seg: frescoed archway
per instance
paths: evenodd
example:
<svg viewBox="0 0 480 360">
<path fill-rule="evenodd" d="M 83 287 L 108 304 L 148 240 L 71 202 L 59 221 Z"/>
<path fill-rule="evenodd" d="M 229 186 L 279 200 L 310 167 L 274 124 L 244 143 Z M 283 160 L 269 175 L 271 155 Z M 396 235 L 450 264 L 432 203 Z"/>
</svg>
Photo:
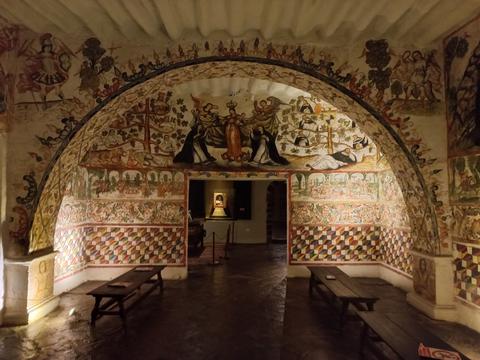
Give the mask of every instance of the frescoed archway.
<svg viewBox="0 0 480 360">
<path fill-rule="evenodd" d="M 66 187 L 71 181 L 75 168 L 91 146 L 95 138 L 104 128 L 106 121 L 128 110 L 141 99 L 157 97 L 160 92 L 167 92 L 169 88 L 194 80 L 228 77 L 263 79 L 295 87 L 326 101 L 355 121 L 364 132 L 379 145 L 391 165 L 402 189 L 410 220 L 415 249 L 430 254 L 439 253 L 439 239 L 436 217 L 429 190 L 420 170 L 415 157 L 389 122 L 391 114 L 375 109 L 353 92 L 345 87 L 334 75 L 328 76 L 318 72 L 295 64 L 269 59 L 253 58 L 233 59 L 204 58 L 166 66 L 143 76 L 139 75 L 136 79 L 106 99 L 78 123 L 57 151 L 40 183 L 37 197 L 34 202 L 34 217 L 31 225 L 29 250 L 32 252 L 52 246 L 57 216 Z"/>
</svg>

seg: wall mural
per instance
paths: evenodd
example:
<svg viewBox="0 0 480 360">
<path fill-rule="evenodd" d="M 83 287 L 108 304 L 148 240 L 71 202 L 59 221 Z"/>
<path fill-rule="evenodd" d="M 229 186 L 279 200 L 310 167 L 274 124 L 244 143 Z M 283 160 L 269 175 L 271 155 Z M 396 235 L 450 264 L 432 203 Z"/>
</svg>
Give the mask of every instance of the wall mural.
<svg viewBox="0 0 480 360">
<path fill-rule="evenodd" d="M 105 144 L 98 143 L 98 134 L 102 134 L 105 131 L 105 127 L 113 121 L 112 119 L 118 120 L 118 118 L 124 116 L 121 114 L 128 114 L 138 101 L 136 96 L 127 95 L 122 102 L 117 102 L 119 98 L 110 103 L 118 107 L 114 109 L 109 106 L 101 111 L 102 118 L 102 122 L 92 122 L 88 123 L 82 136 L 78 136 L 74 138 L 67 149 L 68 151 L 63 153 L 61 162 L 63 167 L 62 173 L 58 172 L 52 172 L 45 189 L 42 193 L 42 197 L 48 197 L 49 191 L 57 191 L 57 187 L 51 186 L 48 184 L 54 184 L 55 178 L 61 174 L 69 175 L 68 171 L 64 171 L 66 167 L 73 170 L 75 162 L 75 159 L 92 159 L 86 155 L 87 151 L 99 151 L 104 150 Z M 422 246 L 432 246 L 427 239 L 431 239 L 431 236 L 426 236 L 430 231 L 434 231 L 435 228 L 428 228 L 432 230 L 427 230 L 426 225 L 430 226 L 428 221 L 424 221 L 426 216 L 425 211 L 429 209 L 419 204 L 422 202 L 422 185 L 419 184 L 412 188 L 413 192 L 410 191 L 407 203 L 412 204 L 407 208 L 415 211 L 420 211 L 418 215 L 412 216 L 412 213 L 409 213 L 410 219 L 421 227 L 415 227 L 416 230 L 422 228 L 422 230 L 416 234 L 415 239 L 421 239 Z M 145 94 L 150 93 L 147 97 L 155 99 L 162 93 L 166 94 L 168 91 L 162 86 L 166 84 L 173 85 L 172 80 L 178 81 L 192 76 L 196 76 L 198 72 L 195 67 L 187 71 L 187 69 L 182 69 L 181 72 L 182 77 L 178 78 L 180 73 L 170 72 L 164 76 L 167 77 L 164 82 L 158 82 L 156 78 L 154 82 L 147 82 L 148 86 L 144 89 L 138 89 L 141 93 Z M 52 219 L 51 215 L 45 216 L 41 215 L 44 211 L 50 213 L 52 209 L 55 211 L 55 207 L 52 202 L 51 204 L 45 203 L 40 211 L 34 223 L 34 228 L 40 230 L 41 232 L 34 231 L 35 239 L 44 239 L 48 243 L 47 234 L 53 231 L 54 223 L 50 222 L 45 222 L 45 219 Z M 399 179 L 404 182 L 406 181 L 410 182 L 416 178 L 415 174 L 406 175 L 413 170 L 407 163 L 402 163 L 402 153 L 391 149 L 392 143 L 390 141 L 387 133 L 381 133 L 380 139 L 382 139 L 383 143 L 382 145 L 389 149 L 389 154 L 394 154 L 397 159 L 396 162 L 396 171 L 400 171 L 404 174 Z M 362 109 L 355 106 L 355 103 L 345 103 L 345 111 L 351 113 L 347 116 L 354 116 L 362 128 L 370 126 L 370 122 L 366 122 L 366 116 Z M 136 145 L 135 152 L 139 151 L 145 165 L 139 165 L 142 163 L 137 160 L 138 164 L 134 166 L 146 167 L 152 160 L 158 163 L 159 159 L 166 158 L 160 156 L 144 157 L 143 155 L 145 151 L 145 142 L 137 141 L 133 141 Z M 212 72 L 209 76 L 213 77 L 218 76 L 226 71 L 230 72 L 230 68 L 229 64 L 223 62 L 214 65 L 209 63 L 208 71 Z M 300 81 L 297 73 L 293 74 L 288 70 L 284 70 L 278 69 L 277 74 L 281 79 L 289 78 L 289 76 L 295 76 L 297 82 Z M 322 87 L 318 87 L 316 91 L 322 91 L 322 97 L 327 99 L 332 98 L 332 101 L 339 96 L 330 92 L 330 90 L 322 89 Z M 268 68 L 257 64 L 255 68 L 259 72 L 257 77 L 262 78 L 264 69 L 268 74 L 270 74 Z M 245 75 L 251 76 L 251 69 L 247 68 L 243 69 L 239 67 L 240 71 L 246 71 Z M 174 163 L 172 162 L 174 167 L 185 168 L 186 165 L 182 163 Z M 190 128 L 187 120 L 185 127 L 185 131 L 187 134 Z M 353 169 L 353 166 L 358 166 L 364 163 L 347 165 L 349 169 Z M 175 121 L 185 121 L 179 116 L 175 115 Z M 141 141 L 142 137 L 135 134 L 137 130 L 134 129 L 132 133 Z M 118 143 L 118 139 L 114 146 L 127 146 L 126 144 Z M 122 150 L 124 161 L 126 161 L 125 152 Z M 61 183 L 68 183 L 66 177 Z M 243 163 L 241 161 L 237 164 L 240 164 L 240 171 Z M 281 166 L 271 166 L 271 169 L 277 168 Z M 132 89 L 132 93 L 136 93 L 137 89 Z M 150 153 L 154 154 L 156 150 L 152 149 Z M 308 86 L 313 87 L 313 83 L 309 83 Z M 301 79 L 302 83 L 308 79 Z M 204 70 L 201 74 L 207 75 Z M 343 103 L 338 100 L 334 100 L 341 104 Z M 143 139 L 145 139 L 145 133 L 140 133 L 144 136 Z M 283 100 L 283 102 L 288 103 L 288 100 Z M 306 83 L 300 87 L 307 86 Z M 127 128 L 131 124 L 126 124 Z M 289 154 L 285 154 L 285 159 Z M 55 197 L 50 199 L 54 201 Z M 84 144 L 80 145 L 83 140 Z M 238 76 L 242 76 L 241 72 Z M 109 118 L 111 120 L 104 121 Z M 353 124 L 349 125 L 353 128 Z M 94 143 L 96 144 L 96 148 L 94 147 Z M 367 160 L 364 164 L 368 164 Z M 406 184 L 402 184 L 402 186 L 406 186 Z M 38 228 L 36 224 L 40 224 Z M 353 146 L 353 139 L 351 143 Z M 131 146 L 131 142 L 128 145 Z M 374 156 L 370 156 L 372 159 Z"/>
<path fill-rule="evenodd" d="M 353 121 L 326 102 L 309 97 L 302 96 L 284 101 L 272 96 L 255 99 L 252 106 L 251 95 L 239 96 L 232 98 L 198 98 L 193 96 L 173 98 L 172 92 L 160 93 L 155 99 L 147 98 L 110 122 L 81 163 L 84 167 L 122 167 L 132 169 L 141 169 L 147 167 L 183 167 L 200 166 L 207 169 L 226 169 L 233 168 L 244 169 L 305 168 L 313 170 L 331 170 L 346 168 L 361 164 L 361 168 L 375 168 L 379 155 L 374 144 L 358 127 Z"/>
<path fill-rule="evenodd" d="M 60 40 L 56 38 L 49 32 L 40 36 L 37 41 L 33 40 L 24 42 L 18 52 L 17 56 L 25 59 L 24 67 L 19 75 L 19 79 L 17 83 L 17 91 L 21 94 L 27 93 L 31 94 L 33 102 L 37 102 L 39 97 L 45 109 L 47 106 L 47 97 L 51 94 L 61 101 L 64 97 L 62 87 L 69 78 L 69 71 L 71 67 L 71 59 L 75 56 L 71 50 Z"/>
<path fill-rule="evenodd" d="M 473 20 L 444 39 L 445 72 L 446 86 L 448 141 L 449 195 L 452 206 L 452 213 L 451 234 L 454 244 L 455 289 L 457 297 L 468 302 L 479 305 L 479 286 L 477 272 L 472 270 L 477 266 L 476 258 L 480 250 L 480 129 L 478 118 L 479 108 L 478 99 L 478 85 L 479 77 L 478 73 L 480 44 L 479 18 Z"/>
<path fill-rule="evenodd" d="M 79 166 L 73 180 L 67 187 L 58 216 L 53 247 L 58 251 L 55 267 L 55 278 L 59 279 L 84 268 L 89 264 L 160 263 L 172 265 L 185 265 L 185 248 L 184 233 L 186 196 L 185 187 L 185 178 L 183 172 L 148 169 L 139 171 L 126 168 L 88 168 Z"/>
<path fill-rule="evenodd" d="M 0 19 L 0 131 L 7 130 L 9 118 L 13 116 L 14 109 L 15 77 L 15 67 L 14 54 L 17 50 L 19 45 L 19 38 L 20 26 L 9 24 Z"/>
<path fill-rule="evenodd" d="M 461 157 L 450 159 L 449 164 L 450 185 L 449 185 L 451 202 L 460 204 L 476 202 L 480 201 L 480 157 L 474 156 L 467 156 L 465 157 Z"/>
<path fill-rule="evenodd" d="M 26 161 L 15 159 L 23 173 L 19 173 L 10 193 L 12 239 L 18 243 L 24 243 L 36 209 L 32 238 L 39 242 L 31 245 L 30 252 L 48 246 L 54 227 L 59 198 L 50 182 L 56 179 L 61 188 L 70 182 L 61 175 L 70 171 L 76 166 L 73 154 L 79 143 L 70 142 L 73 152 L 62 156 L 62 172 L 47 166 L 50 160 L 56 161 L 60 154 L 54 151 L 64 148 L 82 123 L 81 119 L 96 103 L 107 104 L 108 98 L 134 83 L 145 80 L 148 76 L 180 61 L 194 61 L 210 56 L 240 59 L 245 56 L 254 56 L 271 63 L 280 62 L 291 64 L 320 75 L 347 89 L 374 107 L 394 129 L 406 146 L 416 170 L 399 154 L 393 155 L 396 151 L 390 136 L 385 130 L 369 130 L 369 134 L 388 139 L 382 147 L 390 161 L 397 157 L 395 168 L 403 189 L 410 189 L 411 196 L 406 200 L 418 241 L 417 249 L 429 252 L 441 251 L 427 240 L 445 236 L 442 201 L 430 201 L 442 187 L 432 152 L 419 137 L 412 118 L 397 115 L 403 113 L 429 115 L 436 113 L 441 97 L 437 90 L 439 81 L 435 76 L 437 65 L 435 53 L 417 50 L 393 51 L 385 39 L 366 42 L 361 60 L 351 60 L 340 52 L 302 46 L 266 43 L 257 39 L 180 44 L 168 48 L 154 49 L 148 48 L 140 57 L 132 58 L 127 45 L 108 48 L 98 39 L 90 38 L 78 43 L 57 39 L 54 34 L 36 34 L 21 32 L 24 38 L 22 58 L 26 65 L 20 67 L 26 87 L 15 86 L 21 99 L 37 99 L 30 105 L 19 105 L 25 112 L 25 119 L 39 118 L 40 122 L 36 126 L 39 143 L 28 141 L 28 150 L 24 150 Z M 295 138 L 291 128 L 285 131 L 262 126 L 262 110 L 268 116 L 270 106 L 276 106 L 275 99 L 259 99 L 258 108 L 242 109 L 240 103 L 231 110 L 226 101 L 217 108 L 220 119 L 230 123 L 227 137 L 225 128 L 222 139 L 213 135 L 214 125 L 205 144 L 208 153 L 214 161 L 202 149 L 203 125 L 195 130 L 192 124 L 183 125 L 182 136 L 172 137 L 163 128 L 158 132 L 152 127 L 152 135 L 163 135 L 163 140 L 151 138 L 151 144 L 135 140 L 136 145 L 129 155 L 122 153 L 121 162 L 129 159 L 133 170 L 153 164 L 155 168 L 164 167 L 162 155 L 173 153 L 178 161 L 171 166 L 188 167 L 181 153 L 186 142 L 185 152 L 187 161 L 190 153 L 187 137 L 189 133 L 197 145 L 190 147 L 205 157 L 196 155 L 196 161 L 210 162 L 209 166 L 220 171 L 227 165 L 248 169 L 260 166 L 265 169 L 288 168 L 296 161 L 307 169 L 346 169 L 366 165 L 361 170 L 368 170 L 368 164 L 375 156 L 376 151 L 371 140 L 353 137 L 343 145 L 335 140 L 329 144 L 327 118 L 320 127 L 325 134 L 312 139 L 308 121 L 304 123 L 304 128 L 296 127 Z M 277 78 L 299 87 L 321 93 L 315 81 L 307 80 L 303 75 L 275 67 L 265 71 L 258 65 L 255 70 L 240 67 L 239 76 Z M 153 108 L 144 104 L 135 110 L 132 103 L 132 123 L 139 122 L 138 116 L 146 118 L 161 117 L 164 110 L 156 107 L 154 115 L 148 112 Z M 26 194 L 21 180 L 24 174 L 33 174 L 37 186 Z M 165 78 L 167 87 L 192 75 L 170 72 Z M 324 97 L 336 104 L 346 100 L 336 95 L 323 93 Z M 307 157 L 311 154 L 326 155 L 318 164 Z M 199 105 L 198 123 L 213 120 L 202 116 Z M 32 199 L 30 204 L 15 203 L 15 199 Z M 438 227 L 432 205 L 440 216 Z M 360 115 L 357 121 L 362 128 L 366 126 Z M 139 133 L 150 126 L 136 126 Z M 52 195 L 48 202 L 42 205 L 41 195 L 44 199 Z M 92 159 L 82 154 L 85 165 Z M 208 76 L 206 71 L 200 70 L 196 75 Z M 245 124 L 253 116 L 259 121 Z M 41 180 L 46 168 L 50 176 Z M 100 147 L 96 149 L 88 147 L 92 152 L 107 149 Z M 132 133 L 123 136 L 127 139 L 137 136 Z M 20 137 L 20 133 L 14 131 L 13 138 Z M 442 243 L 442 249 L 448 249 L 448 244 Z M 281 104 L 280 111 L 289 110 Z M 424 174 L 427 184 L 422 183 Z M 415 183 L 419 175 L 422 180 Z M 307 106 L 302 111 L 310 111 Z"/>
<path fill-rule="evenodd" d="M 390 167 L 371 139 L 360 130 L 357 124 L 326 102 L 302 95 L 293 98 L 255 97 L 241 92 L 229 97 L 194 96 L 182 97 L 170 92 L 160 92 L 155 98 L 149 97 L 123 112 L 117 111 L 95 136 L 90 148 L 80 160 L 75 174 L 67 187 L 56 226 L 55 247 L 61 252 L 55 273 L 58 278 L 108 257 L 108 264 L 120 263 L 127 258 L 111 255 L 110 250 L 103 252 L 103 247 L 114 249 L 112 243 L 122 247 L 121 242 L 130 241 L 115 233 L 124 233 L 124 228 L 141 229 L 144 239 L 155 246 L 155 241 L 147 236 L 152 227 L 167 226 L 183 229 L 185 201 L 184 171 L 193 176 L 218 174 L 244 176 L 248 178 L 278 176 L 278 172 L 304 168 L 306 172 L 296 172 L 291 178 L 292 207 L 290 211 L 292 223 L 317 227 L 323 225 L 323 231 L 332 231 L 351 226 L 360 226 L 358 236 L 371 239 L 363 244 L 368 254 L 372 245 L 376 256 L 367 259 L 382 261 L 384 249 L 393 255 L 397 249 L 405 250 L 409 247 L 401 244 L 409 235 L 408 224 L 404 234 L 389 234 L 399 226 L 388 228 L 385 224 L 384 231 L 391 241 L 383 244 L 381 236 L 382 205 L 380 201 L 380 190 L 394 206 L 389 207 L 388 215 L 400 222 L 406 215 L 402 194 L 392 172 L 383 174 Z M 403 262 L 391 254 L 391 265 L 409 274 L 408 256 Z M 344 248 L 351 260 L 366 260 L 357 250 Z M 156 258 L 146 248 L 138 254 L 143 263 Z M 99 237 L 108 243 L 95 242 L 97 251 L 94 256 L 89 249 L 91 239 Z M 178 252 L 172 264 L 183 265 L 183 256 Z M 256 136 L 260 128 L 269 135 L 259 140 Z M 264 162 L 255 159 L 260 150 L 264 152 L 261 158 L 271 160 Z M 328 256 L 309 260 L 341 260 Z M 68 251 L 75 251 L 72 262 L 68 261 Z M 300 240 L 293 236 L 290 241 L 298 245 Z M 385 185 L 380 187 L 379 170 Z M 274 159 L 283 159 L 281 163 L 272 161 L 272 153 Z"/>
<path fill-rule="evenodd" d="M 410 275 L 412 271 L 412 260 L 409 250 L 412 245 L 411 233 L 408 216 L 400 189 L 391 170 L 380 168 L 376 171 L 360 172 L 293 173 L 290 179 L 291 259 L 291 263 L 301 263 L 315 261 L 381 261 Z"/>
</svg>

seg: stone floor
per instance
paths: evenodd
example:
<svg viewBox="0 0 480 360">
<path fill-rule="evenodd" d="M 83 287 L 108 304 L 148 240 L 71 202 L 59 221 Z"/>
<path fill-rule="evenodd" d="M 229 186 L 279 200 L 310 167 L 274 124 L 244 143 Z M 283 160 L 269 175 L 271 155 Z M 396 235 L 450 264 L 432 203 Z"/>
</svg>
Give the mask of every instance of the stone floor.
<svg viewBox="0 0 480 360">
<path fill-rule="evenodd" d="M 158 359 L 326 359 L 357 359 L 360 322 L 349 322 L 341 335 L 335 329 L 336 319 L 334 314 L 319 297 L 308 298 L 308 279 L 286 279 L 285 245 L 260 246 L 235 246 L 226 265 L 214 267 L 200 266 L 191 269 L 188 281 L 167 281 L 163 296 L 154 293 L 129 314 L 127 330 L 123 329 L 118 317 L 106 317 L 99 320 L 93 333 L 89 326 L 89 314 L 94 301 L 84 293 L 99 284 L 93 282 L 87 283 L 61 297 L 61 307 L 44 319 L 25 327 L 0 329 L 0 359 Z M 445 340 L 474 359 L 480 359 L 480 335 L 462 326 L 427 319 L 405 303 L 403 292 L 378 279 L 361 279 L 370 289 L 381 297 L 377 309 L 411 314 Z"/>
</svg>

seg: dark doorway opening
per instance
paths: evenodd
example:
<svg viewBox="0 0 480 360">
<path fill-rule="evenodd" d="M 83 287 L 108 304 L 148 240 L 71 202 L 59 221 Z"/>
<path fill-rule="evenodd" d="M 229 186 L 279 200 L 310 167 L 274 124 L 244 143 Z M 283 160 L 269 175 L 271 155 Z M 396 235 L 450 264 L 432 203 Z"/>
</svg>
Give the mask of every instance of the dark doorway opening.
<svg viewBox="0 0 480 360">
<path fill-rule="evenodd" d="M 267 190 L 267 243 L 279 243 L 286 244 L 287 240 L 287 192 L 286 183 L 283 181 L 273 181 L 269 186 Z"/>
</svg>

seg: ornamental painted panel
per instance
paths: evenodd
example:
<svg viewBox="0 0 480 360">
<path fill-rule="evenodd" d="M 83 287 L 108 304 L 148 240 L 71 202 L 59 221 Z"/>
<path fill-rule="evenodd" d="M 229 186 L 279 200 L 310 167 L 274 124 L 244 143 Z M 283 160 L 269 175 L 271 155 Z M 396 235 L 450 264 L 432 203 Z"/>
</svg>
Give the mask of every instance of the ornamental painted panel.
<svg viewBox="0 0 480 360">
<path fill-rule="evenodd" d="M 456 295 L 460 298 L 466 301 L 474 304 L 480 306 L 480 247 L 470 246 L 459 244 L 455 244 L 454 259 L 454 278 Z"/>
<path fill-rule="evenodd" d="M 428 258 L 414 255 L 413 258 L 413 284 L 415 292 L 420 295 L 424 298 L 434 303 L 436 298 L 435 271 L 435 266 L 434 261 Z"/>
<path fill-rule="evenodd" d="M 480 46 L 479 42 L 480 34 L 478 26 L 480 20 L 476 19 L 449 36 L 444 41 L 445 71 L 447 102 L 447 116 L 448 136 L 449 156 L 455 156 L 479 153 L 480 149 L 480 125 L 477 119 L 477 115 L 480 111 L 477 99 L 479 90 L 478 79 L 478 68 L 480 64 Z"/>
<path fill-rule="evenodd" d="M 297 263 L 321 261 L 375 261 L 380 260 L 380 231 L 378 227 L 373 225 L 341 226 L 343 225 L 331 226 L 322 226 L 294 225 L 291 229 L 291 248 L 290 261 L 292 264 Z"/>
<path fill-rule="evenodd" d="M 386 228 L 382 227 L 380 233 L 380 251 L 383 261 L 387 264 L 407 274 L 412 275 L 412 255 L 409 253 L 412 245 L 412 238 L 409 230 Z"/>
<path fill-rule="evenodd" d="M 459 157 L 449 159 L 449 175 L 450 179 L 449 188 L 451 202 L 455 204 L 465 204 L 478 202 L 480 199 L 480 156 L 470 155 L 471 156 Z"/>
<path fill-rule="evenodd" d="M 144 263 L 174 265 L 183 266 L 186 264 L 185 253 L 185 236 L 183 227 L 129 227 L 121 226 L 117 227 L 107 226 L 86 227 L 85 231 L 89 233 L 85 247 L 85 254 L 88 263 L 92 265 L 131 264 Z"/>
</svg>

